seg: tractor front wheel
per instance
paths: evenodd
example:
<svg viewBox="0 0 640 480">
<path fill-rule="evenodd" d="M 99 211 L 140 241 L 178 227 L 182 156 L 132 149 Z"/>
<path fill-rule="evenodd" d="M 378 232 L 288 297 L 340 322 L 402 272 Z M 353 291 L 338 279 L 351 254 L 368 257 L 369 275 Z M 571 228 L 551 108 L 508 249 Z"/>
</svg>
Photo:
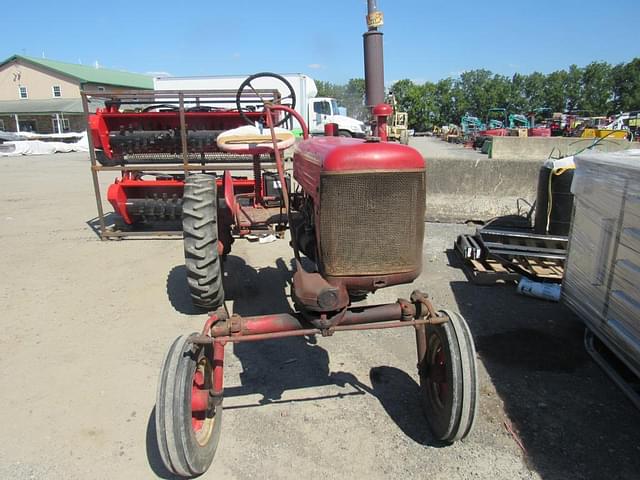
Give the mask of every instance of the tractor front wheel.
<svg viewBox="0 0 640 480">
<path fill-rule="evenodd" d="M 464 318 L 456 312 L 443 311 L 439 314 L 448 317 L 449 321 L 436 325 L 426 325 L 426 342 L 427 348 L 425 357 L 419 366 L 421 393 L 421 398 L 425 415 L 433 434 L 438 440 L 450 443 L 463 439 L 470 433 L 474 425 L 478 406 L 478 383 L 475 352 L 472 336 Z"/>
<path fill-rule="evenodd" d="M 202 174 L 192 174 L 186 177 L 183 196 L 182 215 L 185 262 L 188 283 L 193 305 L 212 311 L 223 305 L 224 300 L 224 293 L 222 281 L 222 269 L 218 251 L 217 205 L 216 180 L 214 175 Z"/>
<path fill-rule="evenodd" d="M 213 381 L 212 345 L 196 345 L 190 342 L 190 335 L 183 335 L 176 339 L 167 353 L 161 372 L 157 391 L 155 417 L 158 447 L 163 464 L 171 473 L 185 477 L 191 477 L 203 474 L 212 463 L 220 438 L 223 411 L 221 403 L 212 402 L 210 395 Z"/>
</svg>

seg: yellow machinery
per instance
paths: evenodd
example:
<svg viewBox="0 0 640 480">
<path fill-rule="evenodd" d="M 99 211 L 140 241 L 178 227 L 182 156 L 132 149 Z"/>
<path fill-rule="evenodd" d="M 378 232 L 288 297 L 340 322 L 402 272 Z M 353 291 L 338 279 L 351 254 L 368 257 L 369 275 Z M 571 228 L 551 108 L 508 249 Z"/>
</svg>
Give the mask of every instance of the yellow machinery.
<svg viewBox="0 0 640 480">
<path fill-rule="evenodd" d="M 393 93 L 389 93 L 386 104 L 387 103 L 393 107 L 393 114 L 390 118 L 387 127 L 389 141 L 397 141 L 407 146 L 409 140 L 408 129 L 408 113 L 398 111 L 398 103 Z"/>
</svg>

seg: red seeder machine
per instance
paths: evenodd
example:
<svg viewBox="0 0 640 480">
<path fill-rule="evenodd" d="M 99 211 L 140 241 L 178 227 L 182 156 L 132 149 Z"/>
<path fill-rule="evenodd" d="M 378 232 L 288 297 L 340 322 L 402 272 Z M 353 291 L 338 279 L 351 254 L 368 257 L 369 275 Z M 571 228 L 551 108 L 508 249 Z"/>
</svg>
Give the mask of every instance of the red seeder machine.
<svg viewBox="0 0 640 480">
<path fill-rule="evenodd" d="M 274 126 L 287 123 L 293 115 L 304 128 L 304 120 L 293 110 L 295 96 L 256 91 L 251 84 L 252 76 L 234 93 L 235 105 L 222 109 L 220 92 L 109 93 L 104 108 L 91 118 L 92 141 L 98 154 L 92 153 L 94 180 L 101 169 L 121 170 L 121 178 L 109 188 L 108 198 L 126 225 L 181 218 L 189 287 L 194 303 L 212 312 L 201 332 L 178 337 L 169 349 L 161 371 L 156 400 L 156 427 L 159 450 L 165 466 L 175 474 L 188 477 L 204 473 L 212 462 L 221 434 L 223 410 L 223 381 L 225 346 L 230 343 L 315 335 L 330 336 L 341 331 L 410 327 L 415 330 L 422 403 L 428 423 L 435 438 L 452 443 L 470 434 L 478 407 L 478 388 L 474 344 L 466 321 L 457 313 L 435 309 L 427 295 L 417 291 L 390 304 L 359 306 L 357 302 L 380 288 L 413 282 L 421 272 L 426 188 L 425 161 L 417 151 L 405 145 L 386 142 L 386 116 L 392 113 L 388 104 L 375 107 L 377 136 L 363 140 L 330 136 L 310 138 L 304 129 L 304 139 L 296 143 L 293 158 L 294 189 L 286 176 L 281 148 L 283 136 Z M 231 248 L 232 235 L 267 225 L 274 216 L 278 225 L 289 227 L 295 268 L 291 295 L 295 312 L 251 317 L 231 316 L 224 307 L 223 260 Z M 220 135 L 244 124 L 254 125 L 248 134 L 246 128 L 221 148 Z M 234 178 L 230 172 L 247 160 L 254 177 Z M 249 109 L 243 101 L 247 94 L 259 99 L 261 106 Z M 276 172 L 265 183 L 264 162 L 274 163 Z M 161 173 L 149 174 L 144 168 L 151 161 Z M 101 224 L 102 234 L 121 234 L 107 229 Z"/>
</svg>

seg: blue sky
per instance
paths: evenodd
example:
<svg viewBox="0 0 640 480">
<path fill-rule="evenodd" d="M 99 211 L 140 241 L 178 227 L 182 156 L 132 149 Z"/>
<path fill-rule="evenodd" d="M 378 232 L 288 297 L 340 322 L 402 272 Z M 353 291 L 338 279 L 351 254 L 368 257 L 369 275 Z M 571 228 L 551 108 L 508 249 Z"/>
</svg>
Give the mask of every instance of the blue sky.
<svg viewBox="0 0 640 480">
<path fill-rule="evenodd" d="M 314 2 L 288 0 L 258 1 L 243 0 L 225 1 L 112 0 L 105 2 L 32 0 L 22 9 L 14 8 L 5 13 L 0 57 L 6 58 L 15 53 L 85 64 L 99 62 L 100 66 L 143 73 L 164 72 L 174 75 L 248 74 L 263 71 L 306 73 L 317 79 L 341 83 L 351 78 L 363 76 L 362 34 L 365 30 L 366 0 L 326 0 Z M 466 70 L 482 68 L 506 75 L 536 71 L 548 72 L 575 64 L 582 66 L 595 60 L 613 63 L 625 62 L 640 55 L 638 36 L 640 17 L 640 0 L 555 0 L 439 1 L 433 0 L 378 0 L 379 8 L 384 12 L 385 78 L 387 85 L 404 77 L 420 82 L 454 76 Z"/>
</svg>

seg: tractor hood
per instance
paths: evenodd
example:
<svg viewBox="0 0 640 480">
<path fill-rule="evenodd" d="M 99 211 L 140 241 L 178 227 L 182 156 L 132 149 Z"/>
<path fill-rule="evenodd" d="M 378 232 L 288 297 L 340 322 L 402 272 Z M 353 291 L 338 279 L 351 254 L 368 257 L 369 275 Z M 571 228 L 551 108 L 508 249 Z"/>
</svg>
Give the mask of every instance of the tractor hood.
<svg viewBox="0 0 640 480">
<path fill-rule="evenodd" d="M 352 138 L 334 137 L 317 137 L 297 143 L 295 151 L 294 174 L 298 165 L 302 169 L 309 168 L 316 171 L 320 169 L 320 173 L 335 173 L 353 171 L 364 171 L 383 170 L 388 171 L 425 169 L 425 161 L 420 153 L 411 147 L 395 143 L 375 141 L 366 141 Z M 309 172 L 297 171 L 303 175 Z"/>
</svg>

